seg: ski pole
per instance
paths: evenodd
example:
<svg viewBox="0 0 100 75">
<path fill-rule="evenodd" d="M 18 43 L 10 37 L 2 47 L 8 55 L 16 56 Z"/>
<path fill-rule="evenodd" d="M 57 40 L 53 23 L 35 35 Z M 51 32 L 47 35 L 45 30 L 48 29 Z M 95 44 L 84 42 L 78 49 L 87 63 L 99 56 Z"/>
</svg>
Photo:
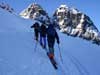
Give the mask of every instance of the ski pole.
<svg viewBox="0 0 100 75">
<path fill-rule="evenodd" d="M 63 61 L 60 48 L 59 43 L 58 46 L 59 50 L 60 58 L 63 64 Z"/>
<path fill-rule="evenodd" d="M 34 49 L 34 52 L 36 52 L 38 41 L 36 41 Z"/>
</svg>

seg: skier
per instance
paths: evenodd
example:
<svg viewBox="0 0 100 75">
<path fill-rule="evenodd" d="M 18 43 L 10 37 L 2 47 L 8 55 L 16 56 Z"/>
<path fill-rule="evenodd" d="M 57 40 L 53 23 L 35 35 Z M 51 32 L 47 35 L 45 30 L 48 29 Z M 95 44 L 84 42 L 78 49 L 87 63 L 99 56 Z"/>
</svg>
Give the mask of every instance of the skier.
<svg viewBox="0 0 100 75">
<path fill-rule="evenodd" d="M 47 54 L 51 60 L 52 59 L 54 58 L 54 48 L 55 40 L 56 38 L 58 45 L 60 42 L 59 41 L 59 37 L 53 25 L 54 24 L 50 24 L 47 29 L 47 39 L 49 51 Z"/>
<path fill-rule="evenodd" d="M 40 26 L 38 22 L 34 22 L 36 23 L 32 25 L 31 28 L 34 28 L 35 40 L 38 41 L 39 33 Z"/>
<path fill-rule="evenodd" d="M 46 27 L 44 23 L 42 23 L 42 25 L 40 27 L 40 45 L 44 48 L 46 48 Z"/>
</svg>

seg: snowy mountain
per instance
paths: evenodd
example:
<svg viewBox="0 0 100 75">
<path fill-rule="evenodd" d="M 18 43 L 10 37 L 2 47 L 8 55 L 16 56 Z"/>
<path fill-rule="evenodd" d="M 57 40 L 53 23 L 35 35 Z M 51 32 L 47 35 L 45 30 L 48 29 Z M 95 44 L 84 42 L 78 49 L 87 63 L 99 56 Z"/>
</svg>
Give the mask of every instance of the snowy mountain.
<svg viewBox="0 0 100 75">
<path fill-rule="evenodd" d="M 20 13 L 20 16 L 26 19 L 35 19 L 44 21 L 48 21 L 49 17 L 45 10 L 38 4 L 34 3 L 31 4 Z"/>
<path fill-rule="evenodd" d="M 85 14 L 79 11 L 78 9 L 66 6 L 67 5 L 60 5 L 56 10 L 53 16 L 55 22 L 59 25 L 60 31 L 68 35 L 75 37 L 79 37 L 87 40 L 92 41 L 92 42 L 97 44 L 100 45 L 100 32 L 99 31 L 94 24 L 90 18 Z"/>
<path fill-rule="evenodd" d="M 54 22 L 56 26 L 56 27 L 60 29 L 60 32 L 64 33 L 73 37 L 79 37 L 86 40 L 91 41 L 91 42 L 96 44 L 99 45 L 100 45 L 100 33 L 99 31 L 94 24 L 90 18 L 85 14 L 79 11 L 78 9 L 69 7 L 65 5 L 61 5 L 56 9 L 55 13 L 54 13 L 52 18 L 50 18 L 45 10 L 38 4 L 32 3 L 34 4 L 31 4 L 25 9 L 20 13 L 20 16 L 26 19 L 32 19 L 37 20 L 41 22 L 46 23 L 48 25 L 50 23 Z"/>
<path fill-rule="evenodd" d="M 36 42 L 34 40 L 33 31 L 30 27 L 32 24 L 31 20 L 27 20 L 23 19 L 19 16 L 12 14 L 8 13 L 7 11 L 3 10 L 0 8 L 0 46 L 0 75 L 100 75 L 100 59 L 99 61 L 100 53 L 100 46 L 95 45 L 78 38 L 74 38 L 63 34 L 58 31 L 60 39 L 60 49 L 63 60 L 63 62 L 61 62 L 60 54 L 59 53 L 59 49 L 57 43 L 55 46 L 55 58 L 58 64 L 58 70 L 55 70 L 49 60 L 44 49 L 42 49 L 38 42 L 37 47 L 36 46 Z M 36 47 L 36 50 L 35 52 L 34 50 Z"/>
</svg>

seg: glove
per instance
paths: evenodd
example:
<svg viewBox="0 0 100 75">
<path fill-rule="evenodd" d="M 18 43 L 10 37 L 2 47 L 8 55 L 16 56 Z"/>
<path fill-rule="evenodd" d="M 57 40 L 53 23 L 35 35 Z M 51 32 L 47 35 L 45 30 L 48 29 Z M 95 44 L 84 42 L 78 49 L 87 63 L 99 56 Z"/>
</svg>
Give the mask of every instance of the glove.
<svg viewBox="0 0 100 75">
<path fill-rule="evenodd" d="M 34 26 L 33 25 L 29 28 L 33 28 Z"/>
<path fill-rule="evenodd" d="M 58 45 L 60 43 L 58 39 L 57 41 Z"/>
</svg>

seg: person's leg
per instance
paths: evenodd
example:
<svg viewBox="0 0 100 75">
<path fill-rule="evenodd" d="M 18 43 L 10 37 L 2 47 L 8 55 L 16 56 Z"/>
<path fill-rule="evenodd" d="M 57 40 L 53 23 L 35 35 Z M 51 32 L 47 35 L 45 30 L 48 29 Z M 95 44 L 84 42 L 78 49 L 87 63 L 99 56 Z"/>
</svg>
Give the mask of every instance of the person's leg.
<svg viewBox="0 0 100 75">
<path fill-rule="evenodd" d="M 42 40 L 42 36 L 40 36 L 40 45 L 43 46 Z"/>
<path fill-rule="evenodd" d="M 36 40 L 37 42 L 38 40 L 38 33 L 39 35 L 38 31 L 36 34 L 35 32 Z"/>
<path fill-rule="evenodd" d="M 54 51 L 53 44 L 51 43 L 48 44 L 49 50 L 49 56 L 52 60 L 54 57 Z"/>
<path fill-rule="evenodd" d="M 44 48 L 46 48 L 46 37 L 43 37 L 44 44 L 43 42 Z"/>
<path fill-rule="evenodd" d="M 50 47 L 49 49 L 50 53 L 52 53 L 54 56 L 54 48 Z"/>
<path fill-rule="evenodd" d="M 54 52 L 53 48 L 49 48 L 49 56 L 52 60 L 54 57 L 54 53 L 53 50 Z"/>
</svg>

